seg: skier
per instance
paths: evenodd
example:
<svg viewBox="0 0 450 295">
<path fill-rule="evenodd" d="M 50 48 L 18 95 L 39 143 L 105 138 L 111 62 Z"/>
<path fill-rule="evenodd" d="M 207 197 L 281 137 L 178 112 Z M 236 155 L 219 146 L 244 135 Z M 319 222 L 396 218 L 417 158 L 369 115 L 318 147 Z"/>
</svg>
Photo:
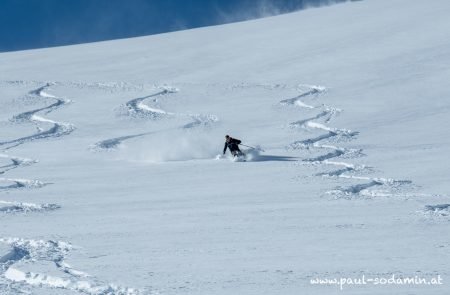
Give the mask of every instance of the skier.
<svg viewBox="0 0 450 295">
<path fill-rule="evenodd" d="M 223 151 L 223 154 L 225 154 L 227 149 L 228 148 L 233 156 L 242 156 L 244 155 L 242 151 L 240 150 L 238 145 L 241 143 L 241 140 L 233 138 L 228 135 L 226 135 L 225 138 L 226 139 Z"/>
</svg>

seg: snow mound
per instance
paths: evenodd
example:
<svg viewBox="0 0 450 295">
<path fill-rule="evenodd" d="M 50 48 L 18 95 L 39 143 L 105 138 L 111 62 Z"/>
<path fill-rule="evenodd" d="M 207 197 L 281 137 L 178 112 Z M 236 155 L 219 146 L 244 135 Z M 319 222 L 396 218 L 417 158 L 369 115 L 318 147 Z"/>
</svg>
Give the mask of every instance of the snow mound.
<svg viewBox="0 0 450 295">
<path fill-rule="evenodd" d="M 424 210 L 427 214 L 428 213 L 433 216 L 440 217 L 450 217 L 450 204 L 439 204 L 437 205 L 427 205 Z"/>
<path fill-rule="evenodd" d="M 9 246 L 10 250 L 6 255 L 0 256 L 0 264 L 4 269 L 3 277 L 11 282 L 24 284 L 24 285 L 54 288 L 94 295 L 103 294 L 111 294 L 124 295 L 141 294 L 139 290 L 133 288 L 123 287 L 108 283 L 102 282 L 86 273 L 73 268 L 65 261 L 70 252 L 74 247 L 69 243 L 63 241 L 47 240 L 31 240 L 19 238 L 1 238 L 0 243 Z M 56 276 L 40 273 L 26 271 L 16 268 L 42 261 L 51 262 L 61 276 Z"/>
</svg>

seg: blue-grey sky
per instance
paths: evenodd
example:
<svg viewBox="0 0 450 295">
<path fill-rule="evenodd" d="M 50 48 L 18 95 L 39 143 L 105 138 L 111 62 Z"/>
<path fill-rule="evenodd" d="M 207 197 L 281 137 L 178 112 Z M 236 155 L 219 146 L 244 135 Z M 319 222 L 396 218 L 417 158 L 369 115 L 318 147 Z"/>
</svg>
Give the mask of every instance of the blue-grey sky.
<svg viewBox="0 0 450 295">
<path fill-rule="evenodd" d="M 347 1 L 345 0 L 0 0 L 0 51 L 8 51 L 65 45 L 147 35 L 172 31 L 244 20 L 270 15 L 298 10 L 310 5 L 321 5 Z"/>
</svg>

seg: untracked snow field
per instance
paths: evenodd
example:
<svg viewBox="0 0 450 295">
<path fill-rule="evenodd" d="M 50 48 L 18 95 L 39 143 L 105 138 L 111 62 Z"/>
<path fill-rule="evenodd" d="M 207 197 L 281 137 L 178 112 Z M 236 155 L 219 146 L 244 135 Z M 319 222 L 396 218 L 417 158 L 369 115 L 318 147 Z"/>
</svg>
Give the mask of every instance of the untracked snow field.
<svg viewBox="0 0 450 295">
<path fill-rule="evenodd" d="M 450 294 L 450 130 L 450 35 L 450 1 L 367 0 L 308 10 L 264 19 L 139 38 L 0 54 L 0 294 L 407 294 Z M 248 154 L 245 162 L 221 156 L 225 133 L 242 140 L 247 146 L 259 146 L 258 150 L 242 147 Z M 414 278 L 416 283 L 392 283 L 391 279 Z"/>
</svg>

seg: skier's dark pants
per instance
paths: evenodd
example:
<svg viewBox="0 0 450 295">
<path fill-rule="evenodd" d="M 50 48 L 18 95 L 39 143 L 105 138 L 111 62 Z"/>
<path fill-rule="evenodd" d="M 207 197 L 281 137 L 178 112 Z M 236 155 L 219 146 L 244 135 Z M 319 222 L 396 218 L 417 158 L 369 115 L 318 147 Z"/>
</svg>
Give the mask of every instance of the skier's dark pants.
<svg viewBox="0 0 450 295">
<path fill-rule="evenodd" d="M 233 156 L 238 156 L 242 155 L 242 151 L 240 150 L 238 145 L 234 143 L 230 143 L 229 145 L 228 143 L 228 147 L 230 151 Z"/>
<path fill-rule="evenodd" d="M 242 150 L 241 152 L 238 145 L 242 142 L 240 140 L 229 137 L 228 137 L 226 142 L 225 143 L 223 151 L 223 154 L 225 154 L 227 149 L 228 148 L 233 156 L 239 156 L 243 155 Z"/>
</svg>

